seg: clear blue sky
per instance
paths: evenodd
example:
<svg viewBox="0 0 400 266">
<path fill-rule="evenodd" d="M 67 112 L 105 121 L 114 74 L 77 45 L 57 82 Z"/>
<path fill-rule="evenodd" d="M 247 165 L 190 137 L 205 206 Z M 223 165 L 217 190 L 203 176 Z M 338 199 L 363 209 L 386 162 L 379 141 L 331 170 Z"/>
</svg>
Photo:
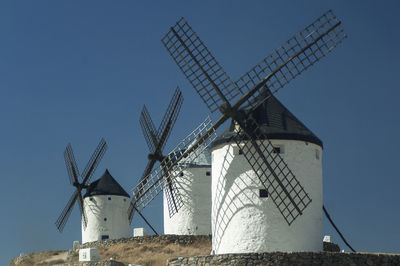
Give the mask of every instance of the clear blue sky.
<svg viewBox="0 0 400 266">
<path fill-rule="evenodd" d="M 399 253 L 400 224 L 399 199 L 400 176 L 398 172 L 400 144 L 399 103 L 400 22 L 398 1 L 143 1 L 1 1 L 0 6 L 0 132 L 1 220 L 0 265 L 7 264 L 12 257 L 33 251 L 71 248 L 73 240 L 81 240 L 79 211 L 75 208 L 62 234 L 57 231 L 54 223 L 73 191 L 69 183 L 63 159 L 63 151 L 68 142 L 72 143 L 81 171 L 102 136 L 110 145 L 93 179 L 98 178 L 107 168 L 128 192 L 136 184 L 145 166 L 148 152 L 138 121 L 141 108 L 145 102 L 157 126 L 160 121 L 176 86 L 180 85 L 185 98 L 180 115 L 165 150 L 170 150 L 199 123 L 209 112 L 167 53 L 160 40 L 170 27 L 181 15 L 186 18 L 230 76 L 234 80 L 294 34 L 331 7 L 342 21 L 349 38 L 324 59 L 280 91 L 276 96 L 323 141 L 324 203 L 351 244 L 359 251 Z M 160 198 L 144 211 L 157 229 L 162 233 L 162 203 Z M 345 248 L 326 220 L 323 233 L 330 234 Z M 141 227 L 143 223 L 137 215 L 132 226 Z"/>
</svg>

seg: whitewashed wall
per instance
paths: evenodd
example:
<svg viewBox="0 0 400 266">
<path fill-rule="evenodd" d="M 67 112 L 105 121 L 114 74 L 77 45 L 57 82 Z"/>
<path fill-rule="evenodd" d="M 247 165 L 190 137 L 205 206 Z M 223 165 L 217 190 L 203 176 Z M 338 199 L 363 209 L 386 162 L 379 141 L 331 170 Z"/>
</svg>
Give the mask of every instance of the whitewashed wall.
<svg viewBox="0 0 400 266">
<path fill-rule="evenodd" d="M 263 188 L 254 172 L 250 167 L 243 155 L 238 155 L 236 144 L 223 144 L 213 148 L 212 153 L 212 249 L 215 254 L 257 252 L 284 251 L 322 251 L 322 150 L 320 146 L 302 141 L 284 140 L 272 140 L 273 145 L 283 145 L 283 152 L 282 156 L 290 168 L 311 198 L 312 202 L 296 220 L 289 226 L 273 203 L 269 198 L 259 198 L 259 189 Z"/>
<path fill-rule="evenodd" d="M 207 235 L 211 233 L 211 176 L 207 176 L 206 172 L 211 172 L 211 167 L 192 167 L 184 169 L 182 177 L 178 174 L 175 180 L 179 192 L 184 204 L 177 213 L 170 217 L 169 216 L 167 201 L 166 196 L 166 192 L 163 193 L 164 211 L 164 234 L 191 235 Z"/>
<path fill-rule="evenodd" d="M 130 200 L 128 197 L 112 195 L 98 195 L 84 198 L 84 206 L 87 219 L 87 226 L 85 229 L 82 221 L 82 243 L 90 242 L 100 240 L 102 239 L 102 235 L 108 235 L 110 239 L 114 239 L 126 237 L 129 237 L 130 233 L 130 226 L 128 216 L 128 209 L 130 204 Z M 110 196 L 111 200 L 107 200 Z"/>
</svg>

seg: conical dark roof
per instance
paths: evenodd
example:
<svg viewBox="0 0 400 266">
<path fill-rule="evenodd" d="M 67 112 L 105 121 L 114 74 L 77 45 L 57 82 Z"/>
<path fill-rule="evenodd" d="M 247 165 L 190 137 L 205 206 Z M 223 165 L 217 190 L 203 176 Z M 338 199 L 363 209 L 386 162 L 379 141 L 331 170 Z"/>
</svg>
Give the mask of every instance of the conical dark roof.
<svg viewBox="0 0 400 266">
<path fill-rule="evenodd" d="M 98 195 L 116 195 L 121 196 L 130 197 L 129 195 L 121 186 L 111 175 L 107 169 L 101 177 L 101 178 L 91 183 L 87 189 L 85 194 L 84 197 L 86 197 Z"/>
<path fill-rule="evenodd" d="M 262 134 L 262 138 L 274 139 L 295 140 L 305 141 L 316 144 L 322 147 L 323 145 L 321 140 L 313 133 L 282 104 L 269 90 L 266 90 L 253 100 L 252 104 L 244 107 L 239 110 L 246 117 L 250 115 L 253 116 L 260 126 Z M 224 143 L 233 141 L 233 137 L 237 135 L 234 131 L 235 125 L 232 121 L 229 127 L 218 137 L 214 141 L 211 145 L 211 147 Z M 254 110 L 251 106 L 257 106 Z M 269 97 L 268 99 L 264 101 L 265 97 Z"/>
</svg>

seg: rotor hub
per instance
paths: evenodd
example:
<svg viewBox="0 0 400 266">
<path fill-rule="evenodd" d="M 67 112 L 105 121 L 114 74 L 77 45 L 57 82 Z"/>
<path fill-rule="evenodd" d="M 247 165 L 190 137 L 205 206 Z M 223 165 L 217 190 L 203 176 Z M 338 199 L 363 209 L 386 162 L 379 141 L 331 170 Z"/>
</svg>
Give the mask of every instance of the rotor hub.
<svg viewBox="0 0 400 266">
<path fill-rule="evenodd" d="M 151 160 L 161 161 L 160 162 L 164 159 L 164 156 L 163 155 L 159 153 L 160 154 L 148 154 L 148 159 Z"/>
</svg>

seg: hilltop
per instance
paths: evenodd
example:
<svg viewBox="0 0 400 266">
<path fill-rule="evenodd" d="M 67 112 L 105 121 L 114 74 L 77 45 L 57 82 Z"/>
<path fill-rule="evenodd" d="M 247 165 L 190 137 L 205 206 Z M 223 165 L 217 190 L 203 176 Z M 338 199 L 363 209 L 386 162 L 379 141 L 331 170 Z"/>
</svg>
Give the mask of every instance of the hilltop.
<svg viewBox="0 0 400 266">
<path fill-rule="evenodd" d="M 111 259 L 128 264 L 137 264 L 147 266 L 165 265 L 167 260 L 171 258 L 191 256 L 209 255 L 211 250 L 211 236 L 186 236 L 164 235 L 152 236 L 136 237 L 117 239 L 110 239 L 83 244 L 80 248 L 94 247 L 98 248 L 100 255 L 104 261 Z M 72 262 L 78 262 L 78 252 L 71 250 L 51 250 L 31 253 L 15 258 L 10 262 L 10 266 L 19 265 L 17 266 L 40 265 L 44 266 Z"/>
</svg>

